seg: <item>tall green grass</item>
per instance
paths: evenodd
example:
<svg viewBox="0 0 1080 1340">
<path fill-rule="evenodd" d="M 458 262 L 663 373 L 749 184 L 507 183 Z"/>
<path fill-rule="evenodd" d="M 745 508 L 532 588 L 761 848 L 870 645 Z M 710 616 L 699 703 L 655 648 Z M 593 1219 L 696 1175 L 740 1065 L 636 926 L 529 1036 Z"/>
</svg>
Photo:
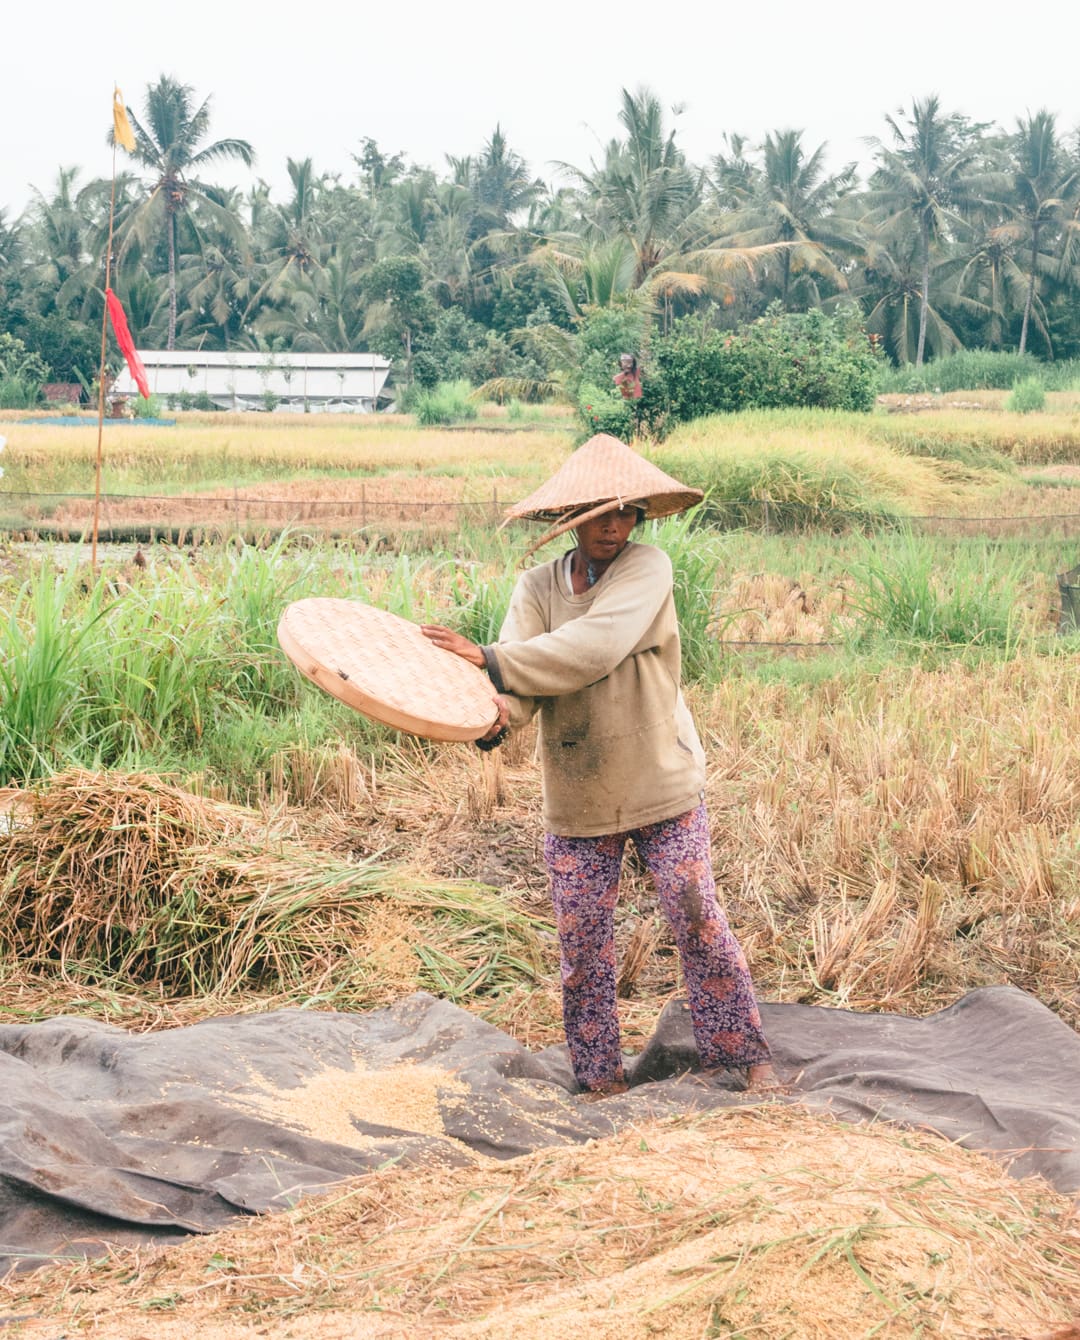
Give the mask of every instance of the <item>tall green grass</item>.
<svg viewBox="0 0 1080 1340">
<path fill-rule="evenodd" d="M 75 570 L 65 572 L 48 567 L 17 588 L 0 612 L 0 781 L 34 777 L 64 762 L 67 753 L 86 741 L 88 727 L 82 718 L 85 667 L 107 647 L 100 630 L 104 599 L 100 584 L 91 591 L 89 599 L 79 601 L 79 577 Z M 77 601 L 80 605 L 79 617 L 71 618 L 68 612 Z"/>
<path fill-rule="evenodd" d="M 968 390 L 998 389 L 1009 390 L 1021 378 L 1037 376 L 1049 390 L 1080 390 L 1080 360 L 1064 360 L 1046 363 L 1029 354 L 973 349 L 964 350 L 930 362 L 919 369 L 909 366 L 881 368 L 878 379 L 878 394 L 922 394 Z"/>
<path fill-rule="evenodd" d="M 412 399 L 412 408 L 418 424 L 425 427 L 470 422 L 478 417 L 478 407 L 473 395 L 473 388 L 467 380 L 441 383 L 432 389 L 420 391 Z"/>
<path fill-rule="evenodd" d="M 240 543 L 200 551 L 193 561 L 173 551 L 152 552 L 146 570 L 105 567 L 97 577 L 57 554 L 0 581 L 0 784 L 33 778 L 68 765 L 155 771 L 182 777 L 198 773 L 208 786 L 241 800 L 264 792 L 270 772 L 287 772 L 295 750 L 334 750 L 342 742 L 365 756 L 382 754 L 397 737 L 308 684 L 279 651 L 276 624 L 288 602 L 314 594 L 364 599 L 412 620 L 446 622 L 481 644 L 496 640 L 518 573 L 521 536 L 477 528 L 459 553 L 376 555 L 282 538 L 266 549 Z M 920 657 L 927 649 L 967 647 L 1005 656 L 1045 625 L 1054 575 L 1072 560 L 1059 541 L 988 541 L 879 532 L 870 540 L 860 535 L 721 533 L 700 524 L 700 515 L 645 524 L 638 537 L 671 555 L 687 683 L 709 686 L 731 668 L 721 660 L 718 620 L 727 572 L 777 572 L 827 588 L 850 590 L 849 606 L 859 610 L 858 630 L 845 654 L 852 668 L 870 659 Z"/>
<path fill-rule="evenodd" d="M 696 524 L 697 516 L 671 517 L 647 524 L 641 538 L 645 542 L 657 545 L 668 554 L 673 566 L 673 591 L 681 638 L 683 673 L 687 682 L 712 682 L 720 671 L 721 651 L 715 628 L 720 574 L 726 548 L 725 539 L 715 531 Z"/>
<path fill-rule="evenodd" d="M 1005 403 L 1006 411 L 1024 414 L 1044 410 L 1046 402 L 1046 388 L 1043 379 L 1037 375 L 1018 379 Z"/>
<path fill-rule="evenodd" d="M 1002 562 L 1000 547 L 989 541 L 952 542 L 950 561 L 944 565 L 926 540 L 906 532 L 885 545 L 866 539 L 861 557 L 850 568 L 855 588 L 850 601 L 864 618 L 857 637 L 862 642 L 890 639 L 899 643 L 985 647 L 1007 651 L 1015 644 L 1029 563 L 1018 553 Z"/>
</svg>

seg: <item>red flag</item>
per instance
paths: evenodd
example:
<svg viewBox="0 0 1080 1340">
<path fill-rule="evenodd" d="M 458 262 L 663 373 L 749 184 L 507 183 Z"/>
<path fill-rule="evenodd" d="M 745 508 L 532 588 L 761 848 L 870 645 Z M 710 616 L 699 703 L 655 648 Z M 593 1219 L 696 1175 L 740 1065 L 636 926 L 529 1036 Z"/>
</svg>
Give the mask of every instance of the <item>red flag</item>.
<svg viewBox="0 0 1080 1340">
<path fill-rule="evenodd" d="M 106 298 L 110 317 L 116 339 L 125 358 L 130 372 L 144 399 L 149 399 L 151 393 L 143 364 L 134 346 L 122 305 L 111 288 L 106 288 Z"/>
</svg>

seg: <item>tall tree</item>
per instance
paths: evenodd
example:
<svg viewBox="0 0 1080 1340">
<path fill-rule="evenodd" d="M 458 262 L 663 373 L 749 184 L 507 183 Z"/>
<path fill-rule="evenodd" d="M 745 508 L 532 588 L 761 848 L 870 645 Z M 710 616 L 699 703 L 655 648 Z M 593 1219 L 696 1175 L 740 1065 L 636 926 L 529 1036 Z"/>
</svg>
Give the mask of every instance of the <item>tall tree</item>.
<svg viewBox="0 0 1080 1340">
<path fill-rule="evenodd" d="M 817 305 L 821 298 L 812 276 L 823 278 L 837 291 L 848 287 L 841 267 L 843 255 L 851 256 L 858 246 L 858 233 L 851 220 L 836 215 L 835 205 L 856 186 L 854 163 L 835 174 L 825 173 L 825 145 L 821 144 L 807 157 L 799 130 L 785 130 L 767 134 L 762 149 L 762 169 L 748 173 L 743 141 L 735 136 L 733 157 L 717 156 L 717 196 L 736 203 L 725 223 L 725 236 L 735 246 L 758 247 L 772 243 L 781 244 L 772 268 L 778 271 L 778 295 L 785 310 L 790 310 L 794 299 L 793 281 L 803 280 L 799 297 L 803 306 Z"/>
<path fill-rule="evenodd" d="M 183 216 L 191 222 L 198 238 L 198 224 L 193 215 L 193 206 L 227 232 L 242 233 L 237 215 L 220 203 L 216 190 L 192 175 L 214 161 L 238 160 L 251 167 L 256 155 L 247 140 L 228 138 L 204 144 L 210 125 L 210 97 L 196 107 L 193 88 L 163 74 L 157 84 L 147 87 L 143 122 L 128 108 L 128 114 L 136 136 L 135 160 L 152 174 L 148 193 L 124 220 L 127 237 L 124 245 L 137 238 L 142 243 L 151 232 L 164 230 L 167 253 L 168 295 L 167 349 L 174 349 L 177 323 L 176 275 L 177 271 L 177 220 Z"/>
<path fill-rule="evenodd" d="M 959 309 L 974 321 L 987 347 L 994 350 L 1001 349 L 1007 324 L 1023 307 L 1027 280 L 1017 259 L 1025 240 L 1023 226 L 1014 218 L 1001 218 L 1002 211 L 988 211 L 985 216 L 976 218 L 970 231 L 957 248 L 951 261 L 942 269 L 951 269 L 953 297 Z"/>
<path fill-rule="evenodd" d="M 1030 325 L 1037 300 L 1039 275 L 1053 266 L 1052 257 L 1044 251 L 1048 235 L 1057 225 L 1076 227 L 1069 219 L 1070 211 L 1080 203 L 1080 168 L 1067 162 L 1056 132 L 1056 118 L 1045 109 L 1017 121 L 1017 130 L 1010 140 L 1010 164 L 1016 203 L 1016 215 L 1026 229 L 1028 274 L 1019 346 L 1020 354 L 1026 351 Z"/>
<path fill-rule="evenodd" d="M 102 255 L 104 249 L 108 203 L 108 182 L 93 181 L 79 185 L 79 168 L 61 166 L 49 193 L 33 188 L 33 200 L 27 213 L 29 252 L 32 258 L 30 276 L 35 306 L 44 315 L 76 309 L 78 315 L 83 315 L 92 294 L 100 294 Z M 127 182 L 122 177 L 118 183 L 119 196 L 123 199 Z"/>
<path fill-rule="evenodd" d="M 586 171 L 567 166 L 582 191 L 586 228 L 601 237 L 625 236 L 636 256 L 636 284 L 641 285 L 655 268 L 700 238 L 690 221 L 702 202 L 702 174 L 690 167 L 676 143 L 674 130 L 665 131 L 662 107 L 654 94 L 645 88 L 633 93 L 623 88 L 619 120 L 626 134 L 625 140 L 612 140 L 606 147 L 604 162 Z"/>
<path fill-rule="evenodd" d="M 18 220 L 12 223 L 7 222 L 7 210 L 0 207 L 0 314 L 0 329 L 4 328 L 4 315 L 9 313 L 22 289 L 24 260 L 23 253 L 23 232 Z"/>
<path fill-rule="evenodd" d="M 927 287 L 919 232 L 915 230 L 894 229 L 867 238 L 853 288 L 867 310 L 866 328 L 870 333 L 880 335 L 893 358 L 899 363 L 915 363 L 919 346 L 939 357 L 960 348 L 959 338 L 936 301 L 926 305 L 924 297 Z"/>
<path fill-rule="evenodd" d="M 874 137 L 870 142 L 876 147 L 877 165 L 871 183 L 869 220 L 887 232 L 906 223 L 914 225 L 917 236 L 920 279 L 919 325 L 915 357 L 916 367 L 923 364 L 931 306 L 931 258 L 934 245 L 947 239 L 965 211 L 979 199 L 978 161 L 982 150 L 975 127 L 958 114 L 943 114 L 937 94 L 915 100 L 903 126 L 895 117 L 885 117 L 894 141 L 890 148 Z"/>
<path fill-rule="evenodd" d="M 475 202 L 474 231 L 475 237 L 496 229 L 503 230 L 510 228 L 515 217 L 531 209 L 544 190 L 544 182 L 530 176 L 526 161 L 510 148 L 499 124 L 479 154 L 465 159 L 449 159 L 457 181 L 469 189 Z"/>
<path fill-rule="evenodd" d="M 268 188 L 264 187 L 252 197 L 251 231 L 253 243 L 258 247 L 260 279 L 248 299 L 248 314 L 255 315 L 264 303 L 277 304 L 296 279 L 309 274 L 325 260 L 328 250 L 323 241 L 319 204 L 324 180 L 315 174 L 312 159 L 294 160 L 290 157 L 286 163 L 292 189 L 291 197 L 281 205 L 270 201 Z"/>
</svg>

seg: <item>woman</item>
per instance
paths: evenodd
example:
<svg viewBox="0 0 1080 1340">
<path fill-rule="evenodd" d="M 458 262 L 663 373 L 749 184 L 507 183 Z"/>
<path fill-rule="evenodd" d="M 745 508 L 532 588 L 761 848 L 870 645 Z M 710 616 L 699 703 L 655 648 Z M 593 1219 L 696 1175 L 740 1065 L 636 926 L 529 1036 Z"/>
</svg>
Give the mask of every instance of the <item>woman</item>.
<svg viewBox="0 0 1080 1340">
<path fill-rule="evenodd" d="M 628 353 L 623 353 L 619 359 L 619 372 L 613 376 L 613 382 L 619 389 L 624 399 L 629 400 L 640 400 L 642 396 L 642 387 L 640 373 L 636 357 Z"/>
<path fill-rule="evenodd" d="M 557 521 L 538 545 L 573 527 L 578 542 L 570 553 L 525 573 L 516 585 L 497 645 L 482 647 L 441 626 L 423 627 L 432 642 L 486 668 L 497 691 L 498 721 L 479 744 L 489 747 L 539 713 L 545 848 L 560 944 L 564 1022 L 574 1074 L 583 1089 L 599 1095 L 626 1091 L 617 1015 L 614 917 L 624 845 L 630 837 L 653 877 L 661 906 L 673 929 L 684 972 L 695 1039 L 704 1071 L 745 1067 L 752 1089 L 776 1085 L 745 958 L 716 900 L 704 803 L 705 757 L 680 690 L 680 649 L 670 560 L 662 551 L 629 538 L 639 519 L 682 511 L 702 497 L 654 467 L 618 440 L 599 434 L 574 453 L 558 473 L 510 514 Z"/>
</svg>

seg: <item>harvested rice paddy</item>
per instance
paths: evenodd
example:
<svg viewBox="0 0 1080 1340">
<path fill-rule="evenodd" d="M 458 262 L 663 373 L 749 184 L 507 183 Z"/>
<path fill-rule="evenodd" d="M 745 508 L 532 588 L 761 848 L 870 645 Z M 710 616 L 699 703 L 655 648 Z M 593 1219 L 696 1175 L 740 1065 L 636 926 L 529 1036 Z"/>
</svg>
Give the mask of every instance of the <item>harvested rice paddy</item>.
<svg viewBox="0 0 1080 1340">
<path fill-rule="evenodd" d="M 566 430 L 421 432 L 404 423 L 216 422 L 183 415 L 177 430 L 128 429 L 107 455 L 107 490 L 171 496 L 121 513 L 127 519 L 210 521 L 213 498 L 282 506 L 305 540 L 168 550 L 62 577 L 10 545 L 2 554 L 4 592 L 0 961 L 7 1021 L 81 1013 L 142 1030 L 282 1006 L 366 1010 L 421 988 L 455 1001 L 536 1049 L 561 1040 L 557 967 L 539 848 L 538 778 L 527 731 L 492 758 L 375 731 L 296 681 L 272 641 L 280 606 L 301 594 L 352 592 L 408 614 L 436 610 L 489 637 L 513 578 L 515 533 L 491 540 L 488 516 L 456 534 L 451 509 L 466 501 L 484 510 L 531 487 L 571 449 Z M 692 600 L 683 616 L 696 668 L 689 694 L 708 755 L 713 857 L 723 897 L 765 998 L 925 1015 L 980 985 L 1012 983 L 1080 1025 L 1080 703 L 1075 639 L 1058 637 L 1058 574 L 1075 565 L 1074 543 L 1050 528 L 933 536 L 776 527 L 664 533 Z M 1080 1310 L 1080 1224 L 1070 1200 L 926 1133 L 839 1124 L 794 1107 L 767 1106 L 658 1122 L 571 1150 L 555 1148 L 501 1165 L 382 1171 L 294 1210 L 168 1248 L 127 1250 L 6 1280 L 12 1335 L 280 1337 L 555 1336 L 969 1337 L 1065 1340 Z M 1042 417 L 958 406 L 871 416 L 742 417 L 657 447 L 656 460 L 752 481 L 757 495 L 842 510 L 999 517 L 1067 514 L 1080 452 L 1080 419 L 1064 401 Z M 624 1039 L 636 1051 L 681 981 L 648 881 L 630 863 L 617 924 Z M 9 431 L 4 489 L 53 494 L 87 492 L 93 435 L 17 425 Z M 434 1131 L 433 1093 L 451 1081 L 417 1068 L 377 1097 Z M 326 1134 L 336 1075 L 291 1113 L 253 1077 L 250 1104 Z M 437 534 L 409 547 L 401 503 L 424 496 Z M 87 522 L 85 499 L 48 503 L 76 529 Z M 324 545 L 316 534 L 327 517 L 356 539 Z M 386 508 L 372 539 L 356 507 Z"/>
</svg>

